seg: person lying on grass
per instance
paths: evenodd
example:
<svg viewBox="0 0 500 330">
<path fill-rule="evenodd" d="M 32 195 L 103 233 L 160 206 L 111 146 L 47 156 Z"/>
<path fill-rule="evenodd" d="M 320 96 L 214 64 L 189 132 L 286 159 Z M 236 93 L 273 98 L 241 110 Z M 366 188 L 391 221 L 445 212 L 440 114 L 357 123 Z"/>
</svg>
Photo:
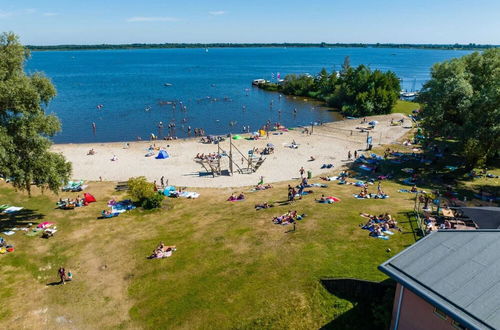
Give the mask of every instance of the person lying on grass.
<svg viewBox="0 0 500 330">
<path fill-rule="evenodd" d="M 270 204 L 266 202 L 265 202 L 261 204 L 256 204 L 255 207 L 256 210 L 265 209 L 269 208 L 274 207 L 274 204 Z"/>
<path fill-rule="evenodd" d="M 234 193 L 226 200 L 229 201 L 241 201 L 245 199 L 245 196 L 243 192 L 242 192 L 237 196 L 236 197 Z"/>
<path fill-rule="evenodd" d="M 149 258 L 153 259 L 154 258 L 162 258 L 171 256 L 172 252 L 175 251 L 176 251 L 176 246 L 166 246 L 163 242 L 159 242 L 161 243 L 153 250 L 152 254 Z"/>
<path fill-rule="evenodd" d="M 257 186 L 256 184 L 255 190 L 264 190 L 272 188 L 272 185 L 268 184 L 267 185 L 259 184 Z"/>
<path fill-rule="evenodd" d="M 361 224 L 362 229 L 367 229 L 369 230 L 375 227 L 375 225 L 383 225 L 382 229 L 387 227 L 387 230 L 391 229 L 395 229 L 399 231 L 401 231 L 401 230 L 397 225 L 397 221 L 394 219 L 392 217 L 389 213 L 382 214 L 378 216 L 368 214 L 364 213 L 361 213 L 360 215 L 369 219 L 366 223 L 365 225 Z"/>
</svg>

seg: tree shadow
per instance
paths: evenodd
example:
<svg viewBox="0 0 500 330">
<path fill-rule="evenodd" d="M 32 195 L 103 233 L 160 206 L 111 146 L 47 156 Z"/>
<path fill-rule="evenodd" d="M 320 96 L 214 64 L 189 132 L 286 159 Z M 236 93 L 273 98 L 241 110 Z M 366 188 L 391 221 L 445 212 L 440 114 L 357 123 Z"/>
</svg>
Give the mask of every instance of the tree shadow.
<svg viewBox="0 0 500 330">
<path fill-rule="evenodd" d="M 18 227 L 27 227 L 30 223 L 35 225 L 39 223 L 39 221 L 45 218 L 45 215 L 37 212 L 35 210 L 27 209 L 23 209 L 17 212 L 8 214 L 0 214 L 0 232 L 11 228 Z"/>
<path fill-rule="evenodd" d="M 354 307 L 321 327 L 321 329 L 388 329 L 391 319 L 392 306 L 396 284 L 393 280 L 389 279 L 379 282 L 374 282 L 356 279 L 350 279 L 340 278 L 336 279 L 327 278 L 321 279 L 321 283 L 328 292 L 341 299 L 350 301 Z"/>
</svg>

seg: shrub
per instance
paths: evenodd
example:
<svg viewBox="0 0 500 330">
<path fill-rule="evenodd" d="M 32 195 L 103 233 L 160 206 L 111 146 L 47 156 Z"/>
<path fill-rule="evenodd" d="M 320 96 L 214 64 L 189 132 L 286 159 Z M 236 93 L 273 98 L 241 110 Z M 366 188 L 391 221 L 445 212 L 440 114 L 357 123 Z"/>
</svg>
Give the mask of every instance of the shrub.
<svg viewBox="0 0 500 330">
<path fill-rule="evenodd" d="M 146 177 L 140 176 L 142 177 L 129 178 L 128 183 L 130 194 L 135 201 L 145 209 L 152 209 L 161 207 L 164 196 L 157 193 L 154 188 L 153 184 L 147 181 Z"/>
<path fill-rule="evenodd" d="M 151 183 L 143 176 L 139 177 L 131 178 L 127 181 L 131 197 L 140 202 L 144 199 L 149 198 L 155 194 L 154 187 L 155 186 Z"/>
<path fill-rule="evenodd" d="M 150 197 L 143 199 L 141 205 L 144 209 L 152 209 L 161 207 L 164 197 L 164 195 L 162 194 L 156 193 L 158 194 L 155 194 Z"/>
</svg>

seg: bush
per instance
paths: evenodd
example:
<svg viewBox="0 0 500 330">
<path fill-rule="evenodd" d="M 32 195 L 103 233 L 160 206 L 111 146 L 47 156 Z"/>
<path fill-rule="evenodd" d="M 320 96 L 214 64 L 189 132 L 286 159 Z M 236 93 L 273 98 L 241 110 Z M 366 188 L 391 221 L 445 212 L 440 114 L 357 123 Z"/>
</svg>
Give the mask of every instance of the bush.
<svg viewBox="0 0 500 330">
<path fill-rule="evenodd" d="M 130 194 L 135 201 L 145 209 L 151 209 L 160 207 L 162 203 L 164 196 L 157 193 L 154 188 L 153 184 L 147 181 L 146 177 L 140 176 L 142 177 L 129 178 L 128 183 Z"/>
<path fill-rule="evenodd" d="M 164 195 L 158 193 L 156 194 L 155 194 L 150 197 L 143 199 L 141 205 L 144 209 L 152 209 L 161 207 L 164 197 Z"/>
<path fill-rule="evenodd" d="M 152 197 L 155 193 L 153 184 L 147 181 L 146 177 L 140 176 L 142 177 L 129 178 L 128 183 L 129 191 L 132 198 L 138 201 L 142 201 L 144 199 Z"/>
</svg>

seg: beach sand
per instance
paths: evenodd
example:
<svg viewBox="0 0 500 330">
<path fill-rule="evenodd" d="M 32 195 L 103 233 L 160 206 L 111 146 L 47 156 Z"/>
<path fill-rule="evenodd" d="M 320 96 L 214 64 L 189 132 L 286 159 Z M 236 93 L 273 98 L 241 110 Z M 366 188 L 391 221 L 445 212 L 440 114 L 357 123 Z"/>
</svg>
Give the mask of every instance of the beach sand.
<svg viewBox="0 0 500 330">
<path fill-rule="evenodd" d="M 126 181 L 131 177 L 144 176 L 159 183 L 162 176 L 172 185 L 191 187 L 236 187 L 256 185 L 262 175 L 265 183 L 278 182 L 300 177 L 299 170 L 302 166 L 306 171 L 310 170 L 315 175 L 332 171 L 332 169 L 321 169 L 322 164 L 333 164 L 335 170 L 347 163 L 347 153 L 366 149 L 366 133 L 360 133 L 357 127 L 367 127 L 368 124 L 361 124 L 360 118 L 329 123 L 315 127 L 312 135 L 303 134 L 300 128 L 279 134 L 278 132 L 270 132 L 269 139 L 265 137 L 258 140 L 233 140 L 235 146 L 245 155 L 254 147 L 262 149 L 269 143 L 275 144 L 275 154 L 263 156 L 267 158 L 257 172 L 250 174 L 240 174 L 235 172 L 233 176 L 219 176 L 214 178 L 210 175 L 199 175 L 206 170 L 193 159 L 199 153 L 210 153 L 217 152 L 217 144 L 201 144 L 198 139 L 192 139 L 169 141 L 140 141 L 130 142 L 130 148 L 124 148 L 125 143 L 56 144 L 52 147 L 52 151 L 62 153 L 73 165 L 73 178 L 94 181 L 98 181 L 101 176 L 103 181 Z M 370 132 L 374 146 L 392 143 L 408 132 L 411 120 L 401 114 L 367 117 L 367 121 L 376 120 L 380 123 Z M 171 158 L 159 160 L 154 157 L 145 157 L 148 147 L 153 144 L 166 149 Z M 398 120 L 405 117 L 405 126 L 391 126 L 390 119 Z M 237 151 L 233 150 L 233 156 L 240 166 L 242 157 Z M 220 144 L 224 150 L 229 152 L 229 143 L 228 139 Z M 297 150 L 287 147 L 294 140 L 299 146 Z M 96 151 L 96 155 L 86 155 L 91 148 Z M 116 162 L 111 160 L 114 154 L 117 158 Z M 316 161 L 309 161 L 311 155 Z M 226 159 L 223 163 L 228 167 Z"/>
</svg>

